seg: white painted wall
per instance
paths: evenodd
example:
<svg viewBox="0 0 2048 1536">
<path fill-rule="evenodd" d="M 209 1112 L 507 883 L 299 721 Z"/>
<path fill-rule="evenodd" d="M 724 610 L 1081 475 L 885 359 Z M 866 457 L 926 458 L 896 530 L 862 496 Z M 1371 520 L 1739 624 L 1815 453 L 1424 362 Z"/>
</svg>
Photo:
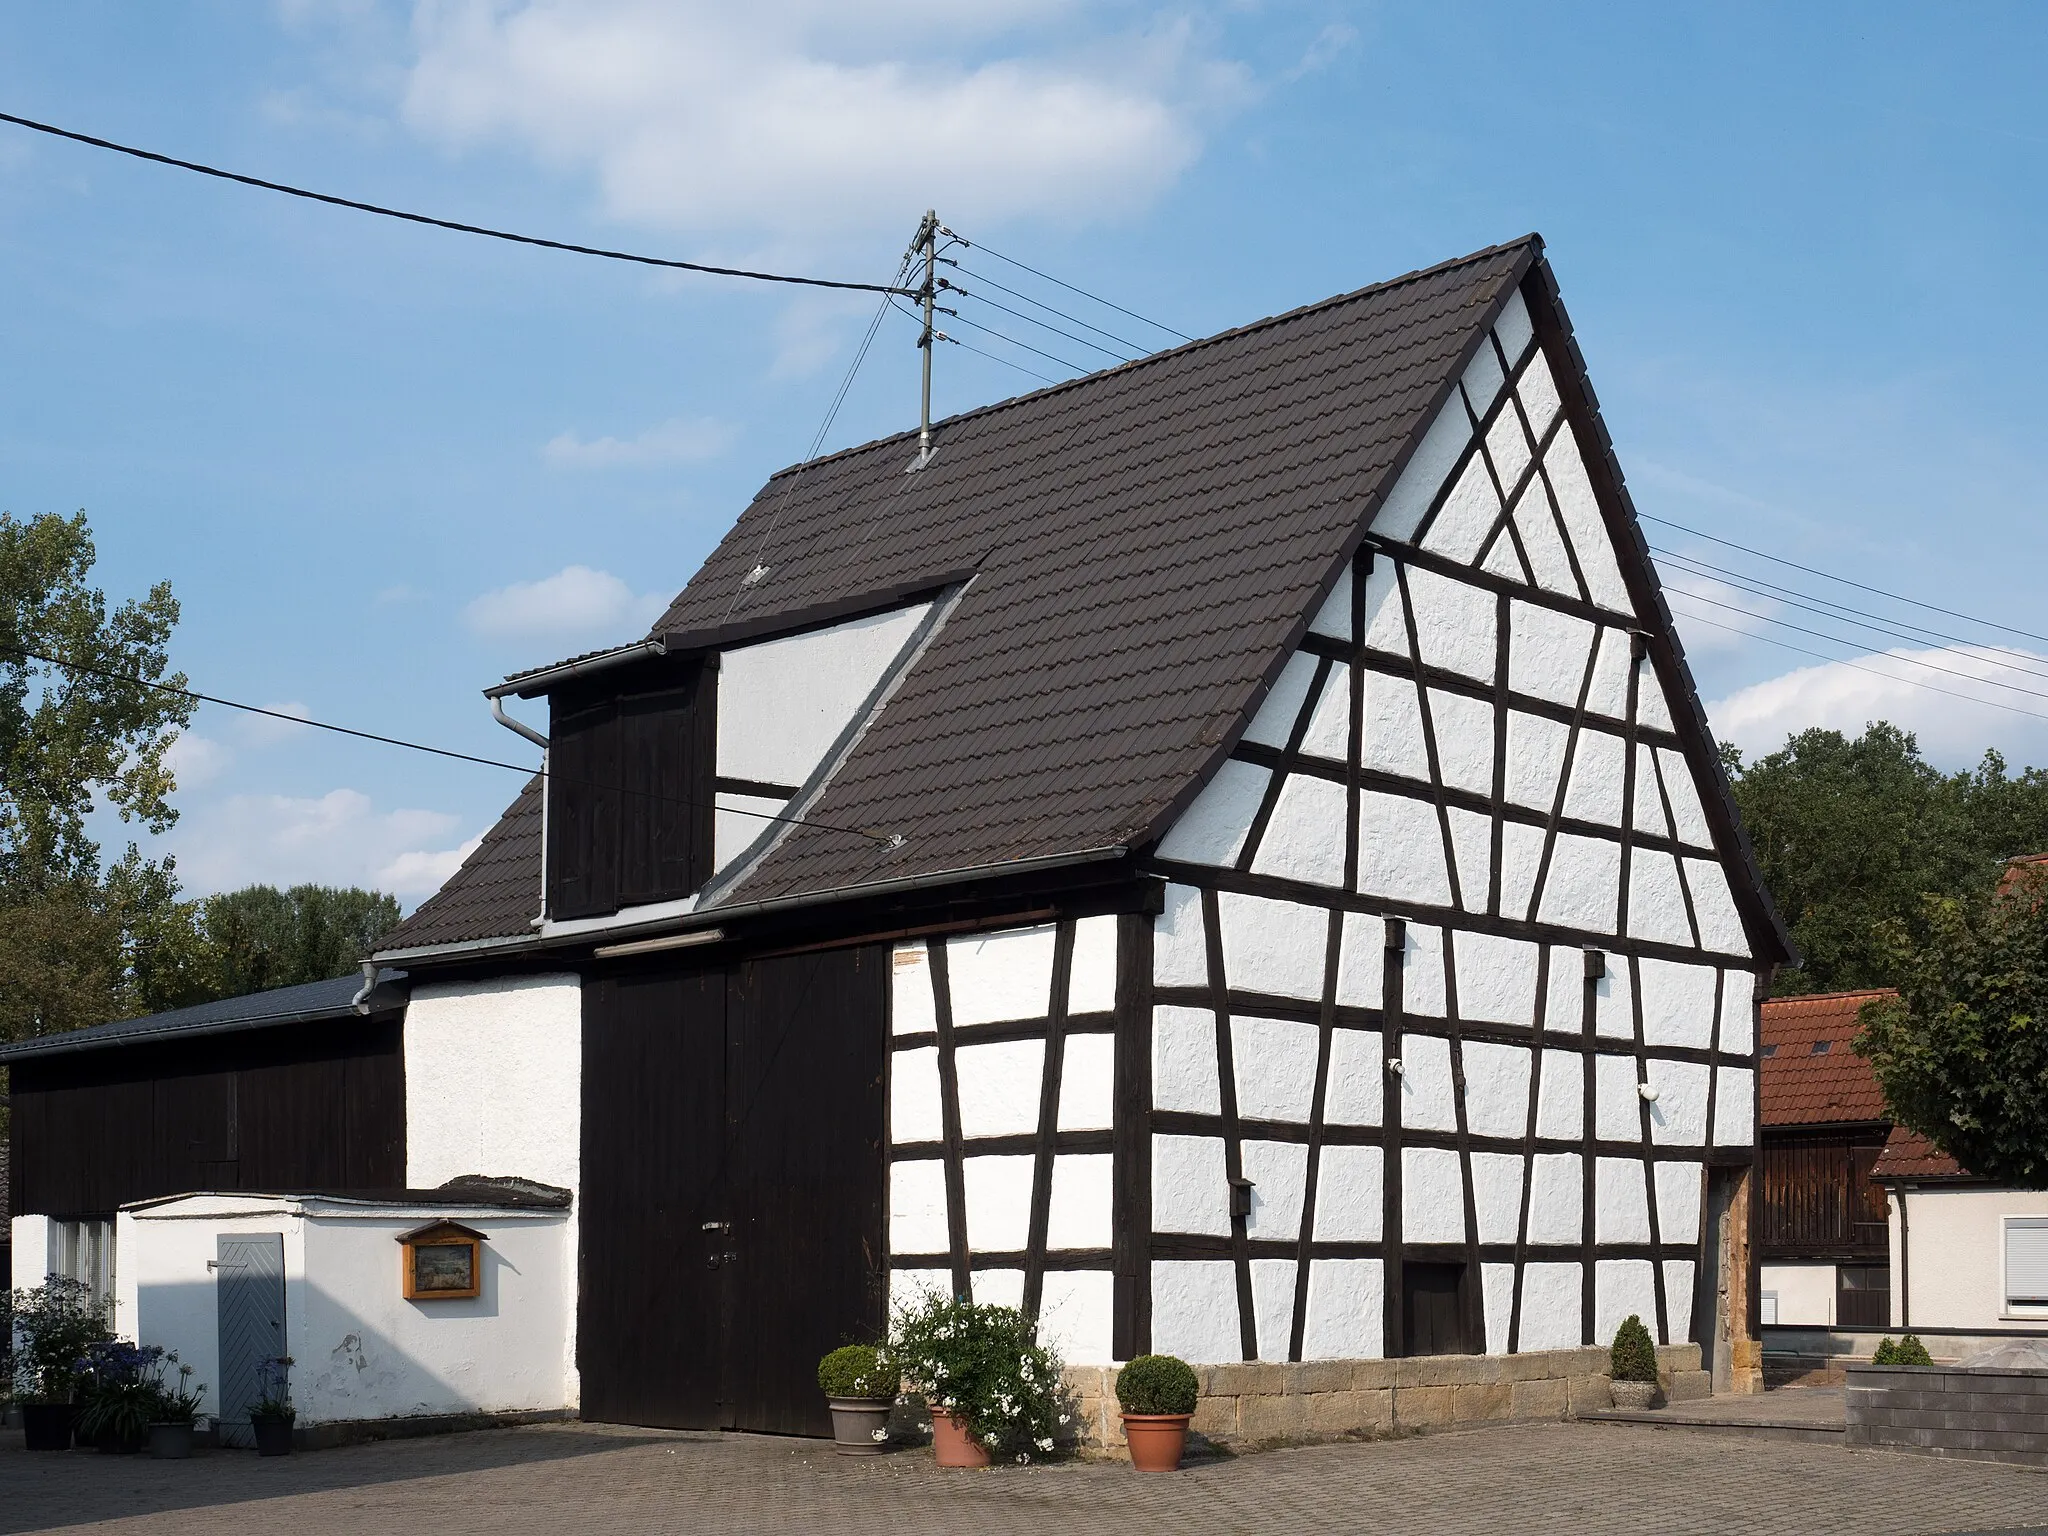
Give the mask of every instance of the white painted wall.
<svg viewBox="0 0 2048 1536">
<path fill-rule="evenodd" d="M 41 1215 L 16 1215 L 10 1220 L 11 1268 L 11 1289 L 29 1289 L 41 1284 L 49 1273 L 49 1220 Z M 117 1275 L 119 1261 L 117 1233 Z"/>
<path fill-rule="evenodd" d="M 293 1357 L 292 1391 L 301 1424 L 480 1411 L 554 1410 L 574 1407 L 574 1384 L 565 1368 L 573 1343 L 575 1241 L 567 1211 L 518 1211 L 454 1204 L 443 1207 L 393 1206 L 323 1197 L 197 1195 L 123 1210 L 118 1221 L 123 1260 L 121 1320 L 142 1343 L 174 1348 L 211 1388 L 220 1381 L 215 1276 L 208 1268 L 221 1234 L 277 1233 L 283 1236 L 286 1274 L 286 1352 Z M 406 1302 L 401 1293 L 399 1234 L 442 1217 L 485 1231 L 482 1295 L 470 1300 Z"/>
<path fill-rule="evenodd" d="M 797 787 L 808 778 L 931 610 L 925 602 L 789 637 L 725 651 L 719 656 L 717 774 Z"/>
<path fill-rule="evenodd" d="M 410 996 L 404 1030 L 408 1187 L 430 1189 L 465 1175 L 523 1178 L 571 1190 L 574 1201 L 564 1220 L 571 1254 L 575 1254 L 580 1210 L 581 982 L 571 973 L 420 986 Z M 562 1365 L 573 1403 L 578 1395 L 572 1328 L 563 1343 Z M 569 1315 L 574 1318 L 577 1267 L 572 1262 L 563 1274 Z"/>
<path fill-rule="evenodd" d="M 1760 1292 L 1776 1297 L 1776 1324 L 1781 1325 L 1832 1327 L 1835 1320 L 1837 1289 L 1837 1270 L 1832 1262 L 1778 1262 L 1761 1265 Z"/>
<path fill-rule="evenodd" d="M 2003 1216 L 2048 1216 L 2048 1190 L 1985 1189 L 1968 1187 L 1920 1186 L 1893 1191 L 1891 1217 L 1892 1314 L 1898 1326 L 1997 1329 L 2048 1332 L 2048 1316 L 2035 1309 L 2007 1310 L 2003 1286 Z M 1907 1247 L 1902 1260 L 1899 1202 L 1905 1199 Z M 1902 1304 L 1910 1309 L 1902 1319 Z"/>
</svg>

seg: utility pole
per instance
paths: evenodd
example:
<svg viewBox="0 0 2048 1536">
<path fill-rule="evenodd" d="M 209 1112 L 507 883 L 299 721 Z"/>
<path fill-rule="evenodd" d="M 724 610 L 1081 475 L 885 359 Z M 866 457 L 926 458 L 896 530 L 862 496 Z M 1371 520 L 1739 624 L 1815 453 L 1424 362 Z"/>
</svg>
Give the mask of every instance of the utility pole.
<svg viewBox="0 0 2048 1536">
<path fill-rule="evenodd" d="M 923 468 L 931 459 L 931 404 L 933 355 L 935 348 L 936 249 L 939 226 L 935 210 L 927 209 L 914 246 L 922 246 L 924 276 L 920 291 L 923 309 L 923 325 L 918 345 L 922 350 L 922 384 L 918 458 L 913 468 Z"/>
</svg>

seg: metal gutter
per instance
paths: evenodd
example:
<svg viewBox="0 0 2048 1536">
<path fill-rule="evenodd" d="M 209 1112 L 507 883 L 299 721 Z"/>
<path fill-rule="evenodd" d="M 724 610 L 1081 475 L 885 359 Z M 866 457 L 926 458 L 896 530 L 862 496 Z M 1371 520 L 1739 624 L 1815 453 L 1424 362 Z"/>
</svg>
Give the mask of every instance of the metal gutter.
<svg viewBox="0 0 2048 1536">
<path fill-rule="evenodd" d="M 499 684 L 484 690 L 484 696 L 493 700 L 512 695 L 525 696 L 544 691 L 560 682 L 591 673 L 607 670 L 649 657 L 659 657 L 668 654 L 668 638 L 658 635 L 635 643 L 591 656 L 542 668 L 523 674 L 516 674 Z"/>
<path fill-rule="evenodd" d="M 814 906 L 823 906 L 874 895 L 898 894 L 999 876 L 1044 871 L 1121 859 L 1131 851 L 1128 845 L 1120 843 L 1067 854 L 1046 855 L 996 864 L 975 866 L 701 910 L 671 918 L 582 933 L 571 939 L 530 936 L 507 936 L 382 952 L 371 958 L 385 964 L 461 958 L 466 955 L 519 954 L 560 948 L 572 942 L 594 940 L 609 943 L 632 937 L 711 926 L 738 919 Z"/>
</svg>

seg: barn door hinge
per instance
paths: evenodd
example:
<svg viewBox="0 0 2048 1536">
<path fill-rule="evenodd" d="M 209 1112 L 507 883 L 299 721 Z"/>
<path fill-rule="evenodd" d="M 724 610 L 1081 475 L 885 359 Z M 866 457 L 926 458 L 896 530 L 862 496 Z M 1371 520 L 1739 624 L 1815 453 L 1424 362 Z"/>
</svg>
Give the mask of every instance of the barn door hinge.
<svg viewBox="0 0 2048 1536">
<path fill-rule="evenodd" d="M 707 1269 L 716 1269 L 728 1264 L 736 1262 L 739 1256 L 737 1252 L 729 1250 L 721 1253 L 714 1253 L 706 1257 L 706 1265 Z"/>
<path fill-rule="evenodd" d="M 701 1230 L 707 1232 L 730 1232 L 732 1228 L 732 1222 L 723 1220 L 705 1221 L 701 1226 Z"/>
</svg>

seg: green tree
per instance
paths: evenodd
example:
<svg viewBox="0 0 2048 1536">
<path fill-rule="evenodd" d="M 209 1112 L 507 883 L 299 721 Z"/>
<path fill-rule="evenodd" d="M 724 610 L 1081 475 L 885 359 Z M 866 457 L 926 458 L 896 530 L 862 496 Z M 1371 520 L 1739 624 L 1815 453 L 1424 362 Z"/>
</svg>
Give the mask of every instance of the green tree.
<svg viewBox="0 0 2048 1536">
<path fill-rule="evenodd" d="M 207 898 L 201 905 L 201 928 L 216 996 L 229 996 L 346 975 L 370 952 L 376 940 L 400 921 L 399 903 L 389 895 L 368 890 L 302 884 L 283 891 L 263 884 Z"/>
<path fill-rule="evenodd" d="M 1784 748 L 1745 767 L 1732 749 L 1724 749 L 1737 802 L 1774 899 L 1805 959 L 1802 968 L 1779 973 L 1780 994 L 1893 985 L 1897 950 L 1881 931 L 1889 924 L 1919 924 L 1927 894 L 1966 897 L 1989 892 L 2006 858 L 2048 848 L 2048 775 L 2036 768 L 2011 776 L 1999 755 L 1990 751 L 1972 772 L 1945 774 L 1921 758 L 1915 736 L 1879 721 L 1854 740 L 1835 730 L 1812 729 L 1790 737 Z"/>
<path fill-rule="evenodd" d="M 133 845 L 110 871 L 86 821 L 96 805 L 111 806 L 123 820 L 160 834 L 175 821 L 166 751 L 192 715 L 192 702 L 146 684 L 184 685 L 184 676 L 169 671 L 167 646 L 180 612 L 167 582 L 113 608 L 89 579 L 97 554 L 85 516 L 42 515 L 24 520 L 0 512 L 0 1038 L 16 1038 L 100 1022 L 135 1008 L 137 944 L 172 939 L 191 916 L 180 912 L 172 863 L 143 860 Z"/>
<path fill-rule="evenodd" d="M 2038 1188 L 2048 1183 L 2048 877 L 2033 869 L 2007 895 L 1929 896 L 1916 929 L 1896 920 L 1882 926 L 1880 935 L 1900 996 L 1865 1005 L 1855 1048 L 1870 1060 L 1893 1116 L 1973 1172 L 1991 1180 Z"/>
</svg>

